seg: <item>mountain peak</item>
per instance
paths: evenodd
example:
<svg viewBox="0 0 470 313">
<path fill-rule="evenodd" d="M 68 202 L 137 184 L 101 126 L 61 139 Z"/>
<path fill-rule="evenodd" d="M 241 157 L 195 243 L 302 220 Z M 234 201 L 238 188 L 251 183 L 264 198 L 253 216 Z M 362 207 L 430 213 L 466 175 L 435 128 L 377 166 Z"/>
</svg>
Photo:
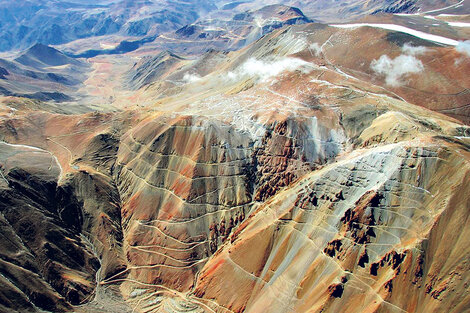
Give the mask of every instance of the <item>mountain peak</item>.
<svg viewBox="0 0 470 313">
<path fill-rule="evenodd" d="M 77 64 L 78 61 L 65 55 L 65 54 L 58 50 L 54 48 L 44 44 L 40 43 L 36 43 L 15 60 L 17 62 L 27 66 L 39 67 L 58 66 L 69 64 Z"/>
<path fill-rule="evenodd" d="M 38 42 L 33 45 L 28 49 L 27 50 L 28 53 L 37 54 L 62 54 L 62 55 L 64 54 L 60 51 L 46 44 L 45 44 Z"/>
<path fill-rule="evenodd" d="M 255 10 L 246 11 L 235 15 L 233 20 L 240 20 L 251 21 L 257 18 L 268 19 L 275 18 L 284 21 L 295 19 L 300 19 L 307 23 L 312 21 L 298 8 L 282 4 L 271 4 Z"/>
</svg>

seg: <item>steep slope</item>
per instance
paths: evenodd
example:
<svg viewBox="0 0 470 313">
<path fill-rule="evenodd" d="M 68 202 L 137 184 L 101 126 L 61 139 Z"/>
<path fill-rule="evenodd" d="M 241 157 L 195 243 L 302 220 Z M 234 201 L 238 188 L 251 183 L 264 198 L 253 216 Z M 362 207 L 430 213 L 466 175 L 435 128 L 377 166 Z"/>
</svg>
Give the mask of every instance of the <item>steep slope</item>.
<svg viewBox="0 0 470 313">
<path fill-rule="evenodd" d="M 352 158 L 346 158 L 331 166 L 303 178 L 294 186 L 279 194 L 250 217 L 231 238 L 230 242 L 207 264 L 199 276 L 195 294 L 205 299 L 213 299 L 221 306 L 236 312 L 257 312 L 268 306 L 271 312 L 337 312 L 348 306 L 348 312 L 439 312 L 445 310 L 446 303 L 459 303 L 450 309 L 457 313 L 468 306 L 468 295 L 462 281 L 468 281 L 468 253 L 451 248 L 466 244 L 465 235 L 452 236 L 444 243 L 440 240 L 446 228 L 441 221 L 445 220 L 462 230 L 468 227 L 468 197 L 460 192 L 468 178 L 468 163 L 461 160 L 461 147 L 436 148 L 435 143 L 409 142 L 368 149 Z M 225 294 L 218 291 L 228 288 L 230 283 L 233 293 Z M 456 193 L 440 192 L 455 188 Z M 422 168 L 433 169 L 426 175 Z M 400 293 L 407 289 L 406 296 Z"/>
<path fill-rule="evenodd" d="M 133 89 L 139 89 L 158 80 L 162 80 L 169 75 L 174 72 L 184 64 L 184 59 L 170 52 L 163 52 L 154 57 L 145 57 L 135 64 L 128 74 L 128 79 L 129 83 Z"/>
<path fill-rule="evenodd" d="M 65 186 L 58 187 L 57 182 L 61 169 L 54 156 L 49 152 L 35 147 L 10 145 L 1 142 L 1 172 L 2 180 L 0 192 L 0 219 L 2 235 L 6 240 L 2 241 L 0 278 L 2 282 L 1 295 L 1 308 L 4 312 L 12 310 L 31 311 L 44 310 L 62 312 L 71 310 L 71 304 L 78 304 L 85 301 L 94 288 L 94 272 L 99 268 L 99 261 L 83 244 L 80 239 L 80 230 L 83 218 L 78 201 L 70 194 Z"/>
<path fill-rule="evenodd" d="M 111 305 L 114 295 L 110 288 L 104 290 L 97 284 L 103 279 L 121 271 L 124 267 L 124 255 L 121 248 L 122 242 L 120 203 L 119 194 L 111 177 L 111 172 L 116 156 L 116 124 L 121 130 L 126 124 L 127 116 L 110 117 L 110 115 L 90 114 L 83 116 L 56 115 L 36 112 L 2 123 L 2 136 L 11 141 L 25 141 L 43 147 L 1 144 L 9 149 L 3 149 L 2 168 L 2 204 L 1 211 L 6 220 L 4 229 L 18 238 L 22 244 L 5 250 L 5 260 L 16 265 L 17 269 L 5 268 L 1 275 L 8 278 L 12 287 L 1 290 L 5 295 L 14 291 L 18 300 L 25 298 L 23 306 L 34 313 L 42 309 L 50 311 L 71 311 L 73 305 L 93 304 L 97 301 Z M 5 303 L 7 311 L 21 311 L 16 299 Z M 128 307 L 122 301 L 116 300 L 115 307 L 124 309 Z M 35 283 L 30 285 L 24 284 L 26 278 Z"/>
<path fill-rule="evenodd" d="M 354 312 L 373 311 L 443 311 L 453 302 L 461 303 L 456 312 L 468 306 L 467 287 L 455 277 L 466 276 L 468 251 L 459 253 L 448 266 L 453 270 L 441 271 L 442 256 L 436 234 L 444 231 L 434 222 L 445 216 L 462 227 L 466 227 L 468 198 L 458 191 L 466 185 L 468 168 L 468 149 L 461 134 L 469 130 L 452 120 L 409 104 L 383 89 L 347 74 L 341 68 L 326 64 L 322 52 L 315 54 L 317 35 L 334 29 L 322 27 L 312 33 L 312 25 L 280 31 L 260 41 L 233 59 L 221 73 L 216 71 L 156 103 L 158 109 L 181 114 L 194 114 L 210 118 L 210 122 L 195 123 L 199 118 L 157 114 L 130 133 L 122 150 L 124 163 L 127 225 L 124 236 L 129 242 L 131 268 L 105 283 L 125 282 L 122 287 L 130 302 L 142 310 L 160 311 L 188 309 L 212 311 L 257 312 L 267 307 L 283 312 L 326 311 L 336 312 L 347 305 Z M 228 122 L 230 138 L 220 129 L 209 145 L 203 135 L 212 134 L 214 119 Z M 200 154 L 212 156 L 215 177 L 200 177 L 208 159 L 200 160 Z M 228 162 L 232 166 L 250 167 L 253 174 L 222 169 L 219 164 Z M 240 183 L 233 184 L 232 174 L 240 175 Z M 458 237 L 452 246 L 466 246 Z M 401 294 L 401 290 L 410 290 L 414 298 Z M 282 72 L 270 71 L 271 66 L 285 68 Z M 447 48 L 430 47 L 446 54 Z M 240 136 L 247 136 L 248 144 L 240 140 Z M 452 172 L 452 180 L 442 179 Z M 255 152 L 246 154 L 247 145 Z M 217 86 L 217 95 L 209 93 Z M 323 33 L 327 40 L 333 33 Z M 273 53 L 282 58 L 272 60 Z M 150 255 L 142 258 L 141 251 Z"/>
</svg>

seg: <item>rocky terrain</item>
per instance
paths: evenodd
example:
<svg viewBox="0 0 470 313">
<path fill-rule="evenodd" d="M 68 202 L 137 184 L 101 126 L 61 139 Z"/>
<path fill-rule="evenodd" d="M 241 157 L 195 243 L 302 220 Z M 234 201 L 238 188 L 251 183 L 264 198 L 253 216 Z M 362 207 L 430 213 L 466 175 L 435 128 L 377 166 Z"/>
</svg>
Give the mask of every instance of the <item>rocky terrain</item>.
<svg viewBox="0 0 470 313">
<path fill-rule="evenodd" d="M 447 7 L 443 12 L 418 13 L 421 1 L 387 1 L 388 7 L 407 7 L 407 14 L 388 15 L 381 2 L 367 2 L 358 12 L 362 19 L 346 24 L 321 24 L 312 21 L 308 10 L 274 4 L 260 9 L 258 1 L 207 4 L 207 9 L 221 18 L 210 23 L 210 15 L 183 22 L 156 39 L 131 50 L 78 57 L 99 40 L 91 33 L 86 49 L 73 50 L 83 39 L 57 47 L 37 44 L 26 50 L 7 52 L 0 64 L 0 195 L 0 312 L 440 312 L 465 312 L 470 310 L 470 251 L 469 247 L 470 119 L 470 51 L 467 32 L 468 15 L 439 15 L 466 3 L 438 1 L 422 3 L 422 11 Z M 127 2 L 129 9 L 114 1 L 61 3 L 76 14 L 90 14 L 90 5 L 111 12 L 155 5 L 154 1 Z M 190 1 L 180 1 L 177 5 L 195 7 Z M 37 94 L 62 93 L 50 99 Z M 231 34 L 243 39 L 223 41 Z M 202 33 L 210 44 L 204 50 Z M 216 22 L 220 30 L 206 30 Z M 127 26 L 116 31 L 121 36 Z M 327 2 L 311 1 L 312 6 Z"/>
</svg>

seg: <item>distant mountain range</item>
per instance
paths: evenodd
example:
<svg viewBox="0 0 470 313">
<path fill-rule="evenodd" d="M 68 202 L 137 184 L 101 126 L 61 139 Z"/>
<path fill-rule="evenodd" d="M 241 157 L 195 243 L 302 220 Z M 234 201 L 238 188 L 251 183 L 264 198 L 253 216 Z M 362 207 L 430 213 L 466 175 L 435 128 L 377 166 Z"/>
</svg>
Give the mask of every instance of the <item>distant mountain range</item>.
<svg viewBox="0 0 470 313">
<path fill-rule="evenodd" d="M 179 28 L 194 21 L 201 15 L 216 8 L 211 0 L 171 1 L 126 0 L 122 1 L 63 1 L 59 0 L 47 1 L 31 0 L 33 1 L 0 1 L 0 52 L 12 49 L 24 49 L 37 42 L 56 45 L 66 43 L 77 39 L 118 33 L 125 36 L 144 36 L 150 33 L 159 33 Z"/>
<path fill-rule="evenodd" d="M 55 45 L 63 44 L 79 39 L 98 36 L 117 35 L 121 36 L 125 39 L 153 36 L 175 30 L 200 20 L 213 19 L 223 21 L 227 21 L 235 17 L 243 19 L 246 11 L 255 11 L 272 4 L 279 4 L 279 1 L 263 0 L 239 1 L 229 2 L 217 0 L 204 0 L 200 1 L 192 0 L 181 1 L 169 0 L 160 1 L 150 0 L 138 0 L 108 1 L 104 0 L 90 1 L 75 1 L 53 0 L 49 1 L 33 0 L 25 1 L 0 1 L 0 51 L 25 49 L 36 43 Z M 323 21 L 342 21 L 374 13 L 387 12 L 391 13 L 406 12 L 415 12 L 422 8 L 426 9 L 437 8 L 458 3 L 456 0 L 435 0 L 431 1 L 411 0 L 386 0 L 368 1 L 364 0 L 356 1 L 349 0 L 329 1 L 322 0 L 306 1 L 291 0 L 282 2 L 283 5 L 300 8 L 308 18 Z"/>
<path fill-rule="evenodd" d="M 42 44 L 36 44 L 13 60 L 0 59 L 0 96 L 14 96 L 46 101 L 51 101 L 60 102 L 73 100 L 70 94 L 77 90 L 81 83 L 85 78 L 85 74 L 89 69 L 89 65 L 84 61 L 72 58 L 53 48 Z"/>
</svg>

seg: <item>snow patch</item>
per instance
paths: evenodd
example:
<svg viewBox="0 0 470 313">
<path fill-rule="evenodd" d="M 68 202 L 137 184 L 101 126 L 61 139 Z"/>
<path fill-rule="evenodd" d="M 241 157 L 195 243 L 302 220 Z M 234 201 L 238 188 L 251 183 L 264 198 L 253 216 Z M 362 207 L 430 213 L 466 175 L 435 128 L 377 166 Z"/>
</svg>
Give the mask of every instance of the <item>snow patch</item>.
<svg viewBox="0 0 470 313">
<path fill-rule="evenodd" d="M 463 5 L 461 4 L 463 4 L 465 0 L 461 0 L 459 3 L 442 8 L 428 11 L 424 12 L 425 14 L 428 13 L 433 13 L 442 11 L 453 8 L 457 8 L 461 6 Z"/>
<path fill-rule="evenodd" d="M 401 32 L 426 40 L 448 45 L 455 46 L 458 44 L 458 41 L 453 39 L 448 38 L 419 31 L 406 27 L 400 25 L 392 24 L 385 24 L 363 23 L 358 23 L 354 24 L 333 24 L 329 26 L 340 28 L 355 28 L 362 27 L 366 26 L 379 28 Z"/>
<path fill-rule="evenodd" d="M 447 22 L 450 26 L 457 27 L 470 27 L 470 23 L 460 22 Z"/>
</svg>

